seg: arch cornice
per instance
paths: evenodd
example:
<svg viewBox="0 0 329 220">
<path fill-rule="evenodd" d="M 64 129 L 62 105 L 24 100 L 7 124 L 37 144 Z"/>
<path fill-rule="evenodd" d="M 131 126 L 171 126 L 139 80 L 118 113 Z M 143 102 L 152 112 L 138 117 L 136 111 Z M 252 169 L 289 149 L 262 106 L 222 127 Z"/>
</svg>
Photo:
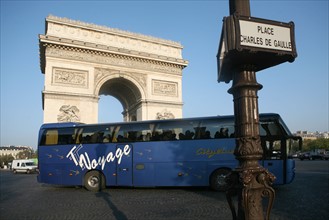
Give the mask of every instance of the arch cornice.
<svg viewBox="0 0 329 220">
<path fill-rule="evenodd" d="M 160 44 L 176 48 L 181 49 L 183 48 L 181 44 L 177 42 L 165 39 L 163 39 L 138 33 L 134 33 L 129 31 L 122 30 L 94 24 L 71 19 L 63 17 L 59 17 L 52 15 L 48 15 L 46 19 L 47 29 L 48 32 L 52 32 L 56 31 L 59 35 L 62 31 L 62 34 L 69 34 L 73 37 L 78 37 L 80 34 L 85 36 L 92 35 L 95 41 L 97 38 L 99 42 L 101 39 L 110 40 L 114 40 L 105 35 L 111 35 L 119 37 L 125 37 L 131 39 L 139 40 L 145 42 L 152 42 L 155 44 Z M 103 33 L 103 38 L 100 37 Z M 67 28 L 62 28 L 65 26 Z"/>
<path fill-rule="evenodd" d="M 115 64 L 120 66 L 131 67 L 142 69 L 149 69 L 152 71 L 162 72 L 181 75 L 184 68 L 188 65 L 188 61 L 180 59 L 142 52 L 135 51 L 119 48 L 85 42 L 49 36 L 41 35 L 39 36 L 40 46 L 40 63 L 42 72 L 45 72 L 45 65 L 46 56 L 63 58 L 67 58 L 73 60 L 107 64 Z M 118 62 L 119 59 L 122 62 Z"/>
</svg>

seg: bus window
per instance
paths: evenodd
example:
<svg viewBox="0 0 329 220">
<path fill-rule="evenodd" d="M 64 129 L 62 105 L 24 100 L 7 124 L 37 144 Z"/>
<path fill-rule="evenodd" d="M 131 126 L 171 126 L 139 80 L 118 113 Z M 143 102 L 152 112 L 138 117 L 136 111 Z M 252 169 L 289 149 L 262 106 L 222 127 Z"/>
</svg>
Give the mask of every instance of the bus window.
<svg viewBox="0 0 329 220">
<path fill-rule="evenodd" d="M 281 160 L 285 153 L 284 148 L 286 146 L 282 146 L 282 142 L 283 134 L 282 130 L 279 124 L 276 120 L 272 121 L 261 121 L 260 124 L 260 134 L 262 142 L 262 147 L 264 151 L 264 158 L 265 160 L 276 159 Z"/>
<path fill-rule="evenodd" d="M 83 129 L 81 128 L 79 129 L 75 129 L 74 137 L 75 143 L 76 144 L 80 144 L 82 141 L 82 135 Z"/>
<path fill-rule="evenodd" d="M 301 151 L 302 140 L 303 139 L 299 138 L 298 139 L 293 137 L 292 135 L 291 137 L 286 140 L 286 155 L 290 156 L 295 153 L 299 151 Z"/>
<path fill-rule="evenodd" d="M 129 142 L 146 141 L 150 141 L 151 139 L 151 133 L 152 133 L 150 124 L 139 124 L 135 123 L 137 124 L 124 125 L 120 125 L 116 127 L 114 136 L 117 137 L 114 139 L 118 142 Z"/>
<path fill-rule="evenodd" d="M 234 122 L 225 122 L 218 120 L 204 120 L 200 126 L 200 128 L 204 128 L 201 130 L 201 134 L 199 135 L 201 139 L 216 138 L 233 138 L 235 130 L 234 129 Z"/>
<path fill-rule="evenodd" d="M 102 143 L 104 142 L 105 134 L 106 132 L 108 135 L 109 131 L 105 132 L 106 130 L 107 129 L 103 126 L 91 126 L 89 127 L 84 127 L 83 130 L 81 138 L 81 143 L 85 144 L 96 143 Z"/>
<path fill-rule="evenodd" d="M 77 129 L 73 128 L 61 128 L 63 129 L 58 129 L 58 144 L 61 145 L 70 144 L 74 144 L 75 134 L 76 133 L 75 130 Z"/>
<path fill-rule="evenodd" d="M 282 159 L 282 151 L 281 140 L 277 140 L 273 141 L 267 141 L 265 142 L 266 148 L 263 150 L 265 150 L 264 154 L 265 158 L 263 159 Z"/>
<path fill-rule="evenodd" d="M 131 124 L 131 125 L 128 132 L 128 140 L 131 141 L 150 141 L 151 139 L 152 134 L 152 130 L 151 129 L 155 126 L 146 123 L 144 124 L 139 124 L 135 123 L 137 124 Z"/>
<path fill-rule="evenodd" d="M 174 121 L 176 122 L 168 121 L 161 121 L 157 126 L 154 131 L 153 134 L 152 139 L 157 141 L 162 140 L 160 141 L 173 140 L 191 140 L 195 138 L 195 130 L 199 125 L 199 121 Z"/>
<path fill-rule="evenodd" d="M 113 135 L 113 142 L 129 142 L 129 135 L 130 125 L 118 125 L 115 129 Z M 133 136 L 133 134 L 131 134 L 130 138 L 131 140 L 134 139 Z"/>
<path fill-rule="evenodd" d="M 114 130 L 114 126 L 104 126 L 102 130 L 103 134 L 103 136 L 101 140 L 100 141 L 104 143 L 107 143 L 112 142 L 113 137 L 112 135 Z"/>
<path fill-rule="evenodd" d="M 195 120 L 191 121 L 187 121 L 183 123 L 181 123 L 177 126 L 178 128 L 176 129 L 180 130 L 178 134 L 179 136 L 179 140 L 189 140 L 194 139 L 196 138 L 195 131 L 199 126 L 200 122 Z"/>
<path fill-rule="evenodd" d="M 54 145 L 58 144 L 58 130 L 56 129 L 52 129 L 54 130 L 45 130 L 43 134 L 42 141 L 41 139 L 41 144 L 39 145 Z"/>
<path fill-rule="evenodd" d="M 78 129 L 70 128 L 62 128 L 60 129 L 51 129 L 45 130 L 42 136 L 40 145 L 59 145 L 74 144 L 76 140 L 77 130 Z"/>
<path fill-rule="evenodd" d="M 261 121 L 260 124 L 260 136 L 277 136 L 282 135 L 282 131 L 279 125 L 274 121 Z"/>
</svg>

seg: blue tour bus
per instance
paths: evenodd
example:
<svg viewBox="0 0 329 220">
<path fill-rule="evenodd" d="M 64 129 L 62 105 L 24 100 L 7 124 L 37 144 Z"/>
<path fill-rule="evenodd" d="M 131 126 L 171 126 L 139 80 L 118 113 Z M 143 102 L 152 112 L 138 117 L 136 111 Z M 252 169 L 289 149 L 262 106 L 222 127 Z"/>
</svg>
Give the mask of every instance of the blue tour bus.
<svg viewBox="0 0 329 220">
<path fill-rule="evenodd" d="M 227 185 L 225 179 L 232 169 L 236 168 L 238 163 L 233 153 L 235 148 L 234 127 L 234 116 L 216 116 L 208 117 L 130 122 L 95 124 L 69 123 L 51 123 L 42 125 L 39 132 L 38 149 L 39 169 L 38 182 L 43 183 L 65 185 L 81 185 L 92 191 L 98 191 L 108 186 L 152 187 L 163 186 L 210 186 L 213 190 L 222 191 L 226 189 Z M 274 184 L 288 184 L 294 179 L 295 161 L 288 158 L 289 153 L 296 144 L 301 145 L 301 139 L 292 135 L 286 125 L 278 114 L 260 114 L 260 133 L 264 154 L 260 163 L 277 177 Z"/>
</svg>

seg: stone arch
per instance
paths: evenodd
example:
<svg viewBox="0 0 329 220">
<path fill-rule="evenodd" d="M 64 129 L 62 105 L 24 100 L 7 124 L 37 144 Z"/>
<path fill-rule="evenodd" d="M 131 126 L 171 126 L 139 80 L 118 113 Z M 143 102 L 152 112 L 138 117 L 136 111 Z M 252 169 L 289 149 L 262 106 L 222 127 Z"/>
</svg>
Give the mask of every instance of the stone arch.
<svg viewBox="0 0 329 220">
<path fill-rule="evenodd" d="M 187 66 L 188 62 L 182 58 L 182 47 L 180 43 L 153 37 L 73 20 L 65 18 L 61 18 L 50 15 L 46 19 L 46 35 L 39 34 L 40 62 L 41 70 L 45 77 L 45 82 L 42 99 L 44 114 L 44 123 L 68 121 L 74 121 L 86 123 L 98 123 L 98 106 L 100 95 L 105 94 L 113 96 L 119 100 L 124 109 L 123 113 L 125 121 L 163 118 L 182 118 L 182 70 Z"/>
<path fill-rule="evenodd" d="M 119 72 L 107 70 L 98 70 L 99 72 L 94 74 L 96 79 L 95 82 L 94 96 L 100 95 L 101 89 L 102 86 L 108 81 L 115 79 L 124 79 L 133 84 L 137 89 L 140 93 L 141 99 L 146 99 L 146 91 L 145 76 L 139 76 L 145 78 L 141 80 L 137 80 L 133 77 L 126 73 Z M 104 73 L 104 71 L 108 71 L 108 74 Z"/>
<path fill-rule="evenodd" d="M 131 121 L 140 120 L 141 116 L 138 114 L 140 109 L 142 105 L 143 100 L 145 100 L 146 96 L 144 87 L 137 81 L 133 78 L 124 74 L 115 73 L 115 74 L 103 77 L 96 85 L 94 94 L 99 96 L 104 95 L 110 95 L 116 98 L 121 104 L 123 108 L 123 117 L 125 121 Z"/>
</svg>

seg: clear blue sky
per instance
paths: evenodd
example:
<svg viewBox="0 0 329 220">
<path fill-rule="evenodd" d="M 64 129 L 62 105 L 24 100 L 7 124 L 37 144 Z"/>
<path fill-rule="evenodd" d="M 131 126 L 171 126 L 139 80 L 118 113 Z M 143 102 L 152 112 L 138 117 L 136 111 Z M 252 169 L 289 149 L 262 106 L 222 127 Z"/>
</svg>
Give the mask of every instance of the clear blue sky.
<svg viewBox="0 0 329 220">
<path fill-rule="evenodd" d="M 233 96 L 227 93 L 232 84 L 217 83 L 217 69 L 216 58 L 221 30 L 223 17 L 229 15 L 229 5 L 228 0 L 214 1 L 58 1 L 1 1 L 1 145 L 27 145 L 36 147 L 38 130 L 43 121 L 43 115 L 41 95 L 44 84 L 44 77 L 40 69 L 38 38 L 38 34 L 45 34 L 45 18 L 50 14 L 57 16 L 110 27 L 180 42 L 184 46 L 183 53 L 183 58 L 189 61 L 188 67 L 183 70 L 183 117 L 233 114 Z M 257 73 L 257 81 L 264 86 L 259 92 L 259 112 L 275 112 L 281 114 L 292 132 L 299 130 L 318 131 L 328 131 L 328 10 L 328 0 L 270 1 L 251 0 L 251 16 L 285 22 L 294 21 L 298 56 L 294 63 L 285 63 Z M 100 122 L 111 121 L 122 121 L 122 107 L 116 99 L 101 97 L 99 115 Z"/>
</svg>

